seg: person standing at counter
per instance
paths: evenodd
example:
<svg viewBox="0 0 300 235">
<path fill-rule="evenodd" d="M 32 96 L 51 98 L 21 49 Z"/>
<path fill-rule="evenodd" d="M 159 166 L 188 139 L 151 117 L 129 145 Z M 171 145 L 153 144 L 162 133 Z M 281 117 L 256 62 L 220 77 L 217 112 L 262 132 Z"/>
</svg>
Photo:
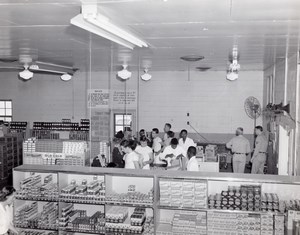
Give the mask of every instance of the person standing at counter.
<svg viewBox="0 0 300 235">
<path fill-rule="evenodd" d="M 233 172 L 236 173 L 244 173 L 246 161 L 246 155 L 250 153 L 251 152 L 249 140 L 243 136 L 243 129 L 242 127 L 238 127 L 236 131 L 236 136 L 231 139 L 226 145 L 227 148 L 231 149 L 233 156 L 232 162 L 233 168 Z"/>
<path fill-rule="evenodd" d="M 179 146 L 181 146 L 186 152 L 190 146 L 195 146 L 195 144 L 193 140 L 194 139 L 192 139 L 188 137 L 188 133 L 187 130 L 183 129 L 183 131 L 182 129 L 180 133 Z"/>
<path fill-rule="evenodd" d="M 199 167 L 198 162 L 196 158 L 196 154 L 197 152 L 196 147 L 192 146 L 190 146 L 187 151 L 187 156 L 189 160 L 188 159 L 187 167 L 187 171 L 199 171 Z"/>
<path fill-rule="evenodd" d="M 158 128 L 153 128 L 152 131 L 151 136 L 152 134 L 153 142 L 152 148 L 154 152 L 154 153 L 159 154 L 161 152 L 162 144 L 162 139 L 158 136 L 159 132 Z"/>
<path fill-rule="evenodd" d="M 252 168 L 251 173 L 254 174 L 264 174 L 264 167 L 266 160 L 266 156 L 267 152 L 268 144 L 266 137 L 263 134 L 263 128 L 260 126 L 256 126 L 255 129 L 255 133 L 257 136 L 255 142 L 255 147 L 253 155 L 251 159 L 252 164 Z"/>
<path fill-rule="evenodd" d="M 168 164 L 168 167 L 172 165 L 175 160 L 180 160 L 182 161 L 182 165 L 185 166 L 186 151 L 180 146 L 178 144 L 178 140 L 175 138 L 174 137 L 171 141 L 170 145 L 166 147 L 160 156 L 161 160 L 167 160 Z"/>
<path fill-rule="evenodd" d="M 116 164 L 116 167 L 120 168 L 124 168 L 124 159 L 123 161 L 124 154 L 121 148 L 120 144 L 122 140 L 118 138 L 114 138 L 113 140 L 114 144 L 114 147 L 112 153 L 112 162 Z"/>
<path fill-rule="evenodd" d="M 146 136 L 142 136 L 140 140 L 140 145 L 137 146 L 135 150 L 135 152 L 136 152 L 141 155 L 143 159 L 142 164 L 142 168 L 145 169 L 150 169 L 150 164 L 154 163 L 153 162 L 153 152 L 151 148 L 147 145 L 147 140 Z"/>
<path fill-rule="evenodd" d="M 137 145 L 136 141 L 134 140 L 124 140 L 121 142 L 121 146 L 122 150 L 125 154 L 123 158 L 123 159 L 125 162 L 125 169 L 140 169 L 141 167 L 141 160 L 142 160 L 139 156 L 134 150 L 136 149 Z"/>
</svg>

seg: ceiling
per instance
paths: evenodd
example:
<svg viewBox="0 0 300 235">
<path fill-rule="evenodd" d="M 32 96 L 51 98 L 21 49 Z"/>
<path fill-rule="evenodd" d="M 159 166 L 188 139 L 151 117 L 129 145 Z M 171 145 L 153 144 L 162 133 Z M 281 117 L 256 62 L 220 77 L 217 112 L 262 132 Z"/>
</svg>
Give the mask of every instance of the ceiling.
<svg viewBox="0 0 300 235">
<path fill-rule="evenodd" d="M 228 63 L 228 57 L 234 45 L 237 45 L 240 57 L 241 70 L 262 70 L 272 64 L 276 58 L 281 58 L 296 53 L 299 48 L 300 36 L 300 0 L 171 0 L 98 0 L 98 7 L 103 13 L 147 42 L 151 47 L 144 49 L 136 48 L 132 51 L 95 35 L 91 35 L 87 32 L 70 24 L 70 19 L 80 13 L 81 5 L 80 0 L 0 0 L 0 58 L 18 58 L 20 54 L 29 54 L 38 60 L 74 66 L 84 70 L 88 70 L 90 59 L 92 70 L 106 70 L 111 66 L 115 67 L 126 62 L 133 69 L 145 66 L 157 71 L 186 70 L 189 65 L 192 70 L 198 66 L 211 67 L 211 70 L 226 70 Z M 181 55 L 201 55 L 205 57 L 202 61 L 190 63 L 180 60 Z"/>
</svg>

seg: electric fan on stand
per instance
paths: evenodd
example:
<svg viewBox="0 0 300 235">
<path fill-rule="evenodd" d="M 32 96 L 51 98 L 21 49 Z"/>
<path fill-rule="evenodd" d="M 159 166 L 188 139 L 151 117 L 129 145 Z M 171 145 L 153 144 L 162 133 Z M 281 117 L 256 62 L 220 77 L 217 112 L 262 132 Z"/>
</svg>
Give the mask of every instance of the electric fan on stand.
<svg viewBox="0 0 300 235">
<path fill-rule="evenodd" d="M 252 119 L 254 119 L 254 143 L 253 147 L 255 144 L 255 132 L 256 122 L 257 118 L 261 115 L 261 106 L 258 99 L 252 96 L 251 96 L 247 98 L 244 103 L 244 106 L 246 114 Z"/>
</svg>

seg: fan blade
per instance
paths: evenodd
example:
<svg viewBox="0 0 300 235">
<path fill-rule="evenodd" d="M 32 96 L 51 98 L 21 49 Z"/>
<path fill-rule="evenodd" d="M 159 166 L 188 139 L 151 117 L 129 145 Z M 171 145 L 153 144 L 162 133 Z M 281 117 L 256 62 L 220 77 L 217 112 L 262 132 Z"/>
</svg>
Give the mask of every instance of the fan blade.
<svg viewBox="0 0 300 235">
<path fill-rule="evenodd" d="M 24 71 L 22 70 L 24 70 L 24 67 L 20 66 L 1 66 L 0 64 L 0 71 L 7 72 Z"/>
<path fill-rule="evenodd" d="M 16 62 L 19 60 L 16 58 L 0 58 L 0 62 L 5 63 L 11 63 Z"/>
<path fill-rule="evenodd" d="M 38 74 L 43 74 L 58 75 L 62 75 L 66 73 L 67 73 L 73 76 L 76 71 L 77 71 L 76 69 L 68 71 L 61 71 L 49 69 L 45 69 L 37 68 L 39 69 L 29 68 L 30 71 L 35 73 Z"/>
</svg>

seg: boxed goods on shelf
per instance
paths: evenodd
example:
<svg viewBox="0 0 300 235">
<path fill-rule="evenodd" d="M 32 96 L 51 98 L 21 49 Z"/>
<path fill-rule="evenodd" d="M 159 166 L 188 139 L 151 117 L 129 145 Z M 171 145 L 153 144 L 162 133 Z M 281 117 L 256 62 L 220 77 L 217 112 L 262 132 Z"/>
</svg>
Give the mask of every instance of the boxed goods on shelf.
<svg viewBox="0 0 300 235">
<path fill-rule="evenodd" d="M 220 194 L 210 195 L 208 199 L 208 205 L 210 209 L 217 209 L 232 210 L 255 211 L 260 211 L 261 205 L 261 186 L 257 185 L 242 185 L 239 187 L 228 186 L 228 190 L 220 192 Z"/>
<path fill-rule="evenodd" d="M 106 195 L 106 202 L 117 203 L 121 203 L 140 204 L 145 204 L 152 205 L 153 203 L 153 189 L 149 189 L 151 190 L 146 194 L 147 193 L 136 192 L 135 189 L 135 185 L 129 185 L 128 188 L 128 192 L 126 193 L 113 193 L 115 192 Z"/>
<path fill-rule="evenodd" d="M 59 196 L 61 201 L 70 202 L 77 202 L 95 204 L 100 204 L 104 203 L 105 199 L 105 186 L 103 181 L 95 179 L 91 182 L 87 183 L 87 180 L 83 179 L 81 185 L 77 185 L 75 180 L 72 180 L 71 184 L 61 189 L 60 196 Z"/>
<path fill-rule="evenodd" d="M 105 224 L 106 232 L 110 233 L 111 232 L 125 233 L 132 234 L 140 234 L 145 231 L 144 235 L 145 234 L 153 234 L 153 227 L 150 222 L 154 220 L 150 218 L 146 218 L 146 212 L 145 208 L 136 207 L 133 212 L 133 213 L 130 217 L 128 208 L 125 207 L 113 206 L 106 213 L 106 222 Z"/>
<path fill-rule="evenodd" d="M 25 179 L 20 181 L 20 188 L 16 193 L 16 197 L 17 199 L 30 200 L 34 200 L 57 201 L 58 199 L 58 189 L 57 182 L 53 182 L 53 176 L 50 174 L 44 178 L 44 182 L 42 184 L 42 179 L 41 175 L 37 175 L 31 176 Z"/>
<path fill-rule="evenodd" d="M 93 233 L 100 233 L 100 234 L 105 232 L 105 217 L 104 213 L 99 211 L 95 212 L 92 216 L 87 216 L 87 211 L 85 210 L 74 210 L 74 204 L 70 204 L 63 208 L 62 209 L 62 213 L 60 218 L 59 219 L 59 225 L 61 229 L 74 232 Z"/>
<path fill-rule="evenodd" d="M 206 181 L 196 180 L 191 180 L 169 179 L 159 179 L 160 195 L 160 206 L 170 206 L 186 208 L 207 208 L 207 185 Z"/>
<path fill-rule="evenodd" d="M 38 213 L 38 202 L 32 202 L 34 203 L 29 203 L 22 207 L 17 209 L 15 213 L 14 222 L 15 226 L 18 227 L 25 228 L 44 229 L 57 230 L 58 228 L 57 222 L 58 216 L 58 207 L 57 203 L 51 202 L 49 202 L 43 205 L 43 207 L 42 212 Z"/>
<path fill-rule="evenodd" d="M 255 234 L 260 235 L 260 221 L 261 219 L 259 214 L 236 213 L 217 212 L 213 211 L 207 211 L 207 222 L 208 234 L 243 234 L 245 233 L 255 235 Z"/>
</svg>

